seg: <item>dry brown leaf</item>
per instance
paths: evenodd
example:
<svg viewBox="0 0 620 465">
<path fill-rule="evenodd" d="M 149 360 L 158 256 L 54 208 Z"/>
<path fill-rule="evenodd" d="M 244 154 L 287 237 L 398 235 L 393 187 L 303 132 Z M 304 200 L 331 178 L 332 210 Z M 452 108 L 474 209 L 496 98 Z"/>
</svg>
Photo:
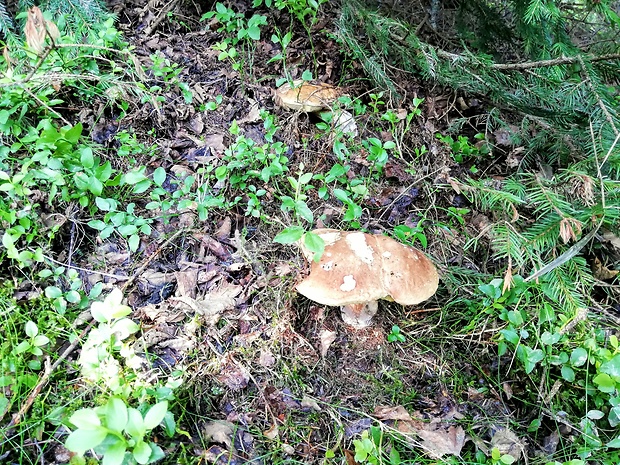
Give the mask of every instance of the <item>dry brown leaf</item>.
<svg viewBox="0 0 620 465">
<path fill-rule="evenodd" d="M 320 330 L 319 337 L 321 342 L 321 346 L 320 351 L 322 357 L 325 357 L 329 348 L 336 338 L 337 334 L 335 331 L 331 331 L 326 329 Z"/>
<path fill-rule="evenodd" d="M 195 113 L 190 119 L 189 123 L 189 127 L 196 135 L 200 135 L 203 131 L 205 126 L 202 117 L 203 116 L 199 113 Z"/>
<path fill-rule="evenodd" d="M 242 119 L 238 120 L 238 124 L 249 123 L 253 123 L 261 120 L 261 115 L 260 117 L 261 110 L 260 106 L 256 100 L 250 98 L 247 102 L 251 105 L 248 114 Z"/>
<path fill-rule="evenodd" d="M 12 68 L 12 60 L 10 54 L 8 45 L 7 44 L 4 48 L 3 46 L 3 52 L 2 54 L 5 61 L 7 65 L 9 70 L 13 69 Z"/>
<path fill-rule="evenodd" d="M 247 387 L 250 377 L 247 369 L 240 364 L 229 354 L 224 357 L 225 358 L 224 362 L 220 368 L 220 374 L 216 376 L 219 382 L 224 383 L 230 390 L 237 391 Z"/>
<path fill-rule="evenodd" d="M 511 386 L 507 382 L 503 382 L 505 383 L 502 383 L 502 389 L 506 396 L 507 400 L 511 400 L 513 396 L 513 392 Z"/>
<path fill-rule="evenodd" d="M 322 410 L 320 406 L 318 404 L 316 400 L 306 395 L 302 398 L 301 405 L 302 408 L 307 408 L 318 412 Z"/>
<path fill-rule="evenodd" d="M 445 455 L 450 455 L 459 456 L 462 448 L 467 438 L 462 427 L 453 425 L 447 426 L 440 421 L 432 422 L 424 422 L 416 420 L 406 421 L 401 420 L 397 424 L 397 429 L 402 433 L 406 435 L 416 434 L 422 441 L 421 446 L 434 458 L 440 458 Z"/>
<path fill-rule="evenodd" d="M 399 405 L 394 407 L 386 406 L 377 406 L 374 411 L 374 416 L 378 419 L 383 421 L 388 420 L 413 421 L 411 417 L 404 407 Z"/>
<path fill-rule="evenodd" d="M 230 217 L 226 217 L 219 226 L 214 233 L 214 234 L 218 241 L 228 240 L 230 239 L 231 231 L 231 224 L 232 222 Z"/>
<path fill-rule="evenodd" d="M 263 432 L 264 436 L 271 440 L 276 439 L 279 435 L 279 431 L 278 427 L 276 423 L 274 423 L 269 429 Z"/>
<path fill-rule="evenodd" d="M 60 38 L 60 32 L 58 28 L 54 22 L 47 20 L 45 20 L 45 26 L 50 37 L 54 42 Z"/>
<path fill-rule="evenodd" d="M 225 151 L 226 147 L 224 144 L 224 134 L 210 134 L 204 137 L 204 143 L 207 148 L 208 147 L 217 153 L 221 153 Z"/>
<path fill-rule="evenodd" d="M 28 10 L 26 24 L 24 29 L 27 45 L 38 54 L 42 52 L 46 36 L 45 23 L 41 10 L 38 7 L 34 6 Z"/>
<path fill-rule="evenodd" d="M 491 438 L 491 448 L 497 448 L 502 455 L 507 454 L 511 455 L 515 459 L 515 463 L 519 461 L 525 449 L 525 444 L 518 438 L 514 432 L 506 428 L 499 428 Z"/>
<path fill-rule="evenodd" d="M 341 93 L 339 89 L 331 85 L 323 83 L 314 84 L 300 80 L 295 80 L 292 84 L 286 83 L 276 90 L 274 99 L 276 104 L 284 108 L 291 110 L 300 110 L 304 112 L 316 112 L 325 109 L 330 109 L 332 105 Z"/>
<path fill-rule="evenodd" d="M 596 279 L 601 280 L 608 280 L 612 279 L 620 273 L 620 271 L 616 270 L 611 270 L 607 267 L 603 265 L 601 261 L 596 257 L 595 257 L 592 265 L 592 269 L 593 275 Z"/>
<path fill-rule="evenodd" d="M 207 247 L 219 260 L 224 261 L 230 261 L 231 255 L 227 248 L 221 243 L 208 235 L 201 234 L 196 238 L 200 239 L 201 243 Z"/>
<path fill-rule="evenodd" d="M 185 297 L 195 298 L 196 296 L 198 275 L 198 269 L 191 269 L 184 271 L 179 271 L 174 273 L 176 278 L 177 284 L 177 289 L 176 293 L 178 296 Z"/>
<path fill-rule="evenodd" d="M 276 360 L 273 354 L 270 350 L 266 349 L 261 349 L 261 351 L 259 357 L 259 364 L 262 366 L 267 368 L 275 365 L 276 361 Z"/>
<path fill-rule="evenodd" d="M 211 325 L 215 325 L 219 320 L 222 313 L 227 310 L 234 308 L 236 305 L 236 298 L 243 290 L 242 286 L 236 285 L 228 285 L 228 284 L 214 290 L 203 298 L 199 300 L 188 297 L 178 297 L 172 298 L 169 300 L 182 310 L 190 310 L 200 315 L 204 318 L 206 324 Z"/>
<path fill-rule="evenodd" d="M 422 429 L 417 432 L 418 436 L 422 439 L 422 445 L 427 452 L 432 456 L 436 458 L 440 458 L 445 455 L 450 455 L 459 456 L 466 439 L 465 431 L 459 426 L 452 425 L 446 430 L 440 427 L 436 430 Z"/>
<path fill-rule="evenodd" d="M 140 313 L 152 321 L 158 323 L 174 323 L 182 321 L 185 317 L 185 312 L 181 309 L 173 307 L 167 300 L 158 304 L 147 304 L 139 308 Z"/>
<path fill-rule="evenodd" d="M 354 459 L 355 453 L 352 451 L 347 449 L 344 451 L 345 455 L 346 464 L 349 465 L 359 465 L 359 463 Z"/>
<path fill-rule="evenodd" d="M 229 422 L 221 420 L 214 420 L 207 423 L 203 431 L 205 440 L 215 442 L 226 445 L 228 447 L 232 447 L 232 440 L 236 429 L 235 425 Z"/>
<path fill-rule="evenodd" d="M 602 229 L 602 235 L 604 240 L 610 242 L 616 249 L 620 250 L 620 239 L 617 235 L 610 231 L 605 229 Z"/>
<path fill-rule="evenodd" d="M 560 222 L 560 236 L 565 244 L 571 241 L 576 241 L 577 235 L 581 234 L 582 229 L 581 226 L 581 222 L 573 218 L 563 218 Z"/>
<path fill-rule="evenodd" d="M 502 294 L 506 293 L 508 291 L 512 288 L 513 284 L 513 278 L 512 267 L 511 258 L 509 255 L 509 261 L 507 269 L 504 277 L 502 289 Z"/>
</svg>

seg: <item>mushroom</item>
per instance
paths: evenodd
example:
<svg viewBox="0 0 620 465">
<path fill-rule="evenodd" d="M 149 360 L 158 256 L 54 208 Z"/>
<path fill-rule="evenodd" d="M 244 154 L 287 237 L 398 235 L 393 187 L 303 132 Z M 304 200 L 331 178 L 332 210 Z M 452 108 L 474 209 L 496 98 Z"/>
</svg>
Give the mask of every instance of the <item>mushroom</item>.
<svg viewBox="0 0 620 465">
<path fill-rule="evenodd" d="M 313 260 L 314 254 L 303 245 L 303 237 L 300 242 L 302 253 L 312 263 L 309 276 L 297 285 L 297 292 L 322 305 L 341 306 L 342 316 L 344 322 L 357 328 L 369 327 L 372 318 L 378 310 L 378 299 L 394 301 L 402 305 L 415 305 L 430 298 L 436 292 L 438 285 L 438 273 L 432 262 L 420 251 L 383 235 L 374 235 L 354 231 L 348 232 L 329 229 L 318 229 L 312 232 L 319 235 L 325 243 L 324 251 L 318 262 Z"/>
<path fill-rule="evenodd" d="M 340 93 L 339 89 L 331 85 L 323 83 L 315 84 L 300 80 L 296 80 L 291 83 L 284 84 L 276 90 L 274 99 L 276 104 L 290 110 L 300 110 L 304 112 L 316 112 L 325 109 L 330 109 L 334 101 L 339 97 Z"/>
</svg>

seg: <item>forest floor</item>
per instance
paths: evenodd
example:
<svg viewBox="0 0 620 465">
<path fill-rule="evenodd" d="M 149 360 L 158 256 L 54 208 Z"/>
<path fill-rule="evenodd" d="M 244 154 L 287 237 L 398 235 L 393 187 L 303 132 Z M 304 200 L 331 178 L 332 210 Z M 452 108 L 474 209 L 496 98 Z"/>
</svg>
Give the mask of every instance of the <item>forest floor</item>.
<svg viewBox="0 0 620 465">
<path fill-rule="evenodd" d="M 109 2 L 132 51 L 148 69 L 159 59 L 164 78 L 166 99 L 154 105 L 132 101 L 122 116 L 109 108 L 86 107 L 79 109 L 79 119 L 94 142 L 115 150 L 120 132 L 135 134 L 135 164 L 152 173 L 161 166 L 168 175 L 160 187 L 174 193 L 174 181 L 190 176 L 214 180 L 208 169 L 230 162 L 237 149 L 238 177 L 266 166 L 249 159 L 241 160 L 239 138 L 286 158 L 287 173 L 270 177 L 213 183 L 208 193 L 231 204 L 223 209 L 215 200 L 202 214 L 194 203 L 172 215 L 152 211 L 152 235 L 141 237 L 137 254 L 130 251 L 123 238 L 95 239 L 87 231 L 70 257 L 79 269 L 99 271 L 80 274 L 87 287 L 103 281 L 104 288 L 123 287 L 133 318 L 143 326 L 139 342 L 148 354 L 147 372 L 154 379 L 178 375 L 184 381 L 175 393 L 177 428 L 183 432 L 171 440 L 159 438 L 170 463 L 367 463 L 500 463 L 492 449 L 530 463 L 546 463 L 576 434 L 543 406 L 553 401 L 551 377 L 535 383 L 516 365 L 511 351 L 499 358 L 497 333 L 504 325 L 473 297 L 479 286 L 506 277 L 507 263 L 492 259 L 488 231 L 491 220 L 466 199 L 464 176 L 483 176 L 499 182 L 519 166 L 519 151 L 502 130 L 485 134 L 484 116 L 490 109 L 483 100 L 433 86 L 411 74 L 394 70 L 400 101 L 372 85 L 361 66 L 347 55 L 337 40 L 337 6 L 326 3 L 307 32 L 286 10 L 249 8 L 250 2 L 228 2 L 226 6 L 248 18 L 255 12 L 266 17 L 259 40 L 240 40 L 237 55 L 223 59 L 214 46 L 239 30 L 223 31 L 217 17 L 201 20 L 205 2 L 159 11 L 134 0 Z M 296 80 L 311 75 L 313 82 L 331 83 L 359 106 L 353 115 L 357 131 L 345 168 L 324 185 L 347 192 L 348 200 L 319 196 L 318 188 L 306 190 L 304 199 L 317 228 L 356 229 L 408 239 L 436 264 L 441 278 L 438 293 L 420 306 L 405 307 L 383 300 L 370 328 L 354 329 L 343 322 L 337 308 L 321 306 L 297 294 L 295 288 L 310 267 L 295 245 L 274 243 L 273 238 L 285 228 L 299 224 L 300 218 L 282 206 L 282 192 L 294 196 L 286 177 L 312 173 L 317 187 L 334 168 L 345 165 L 338 157 L 338 143 L 319 115 L 285 110 L 274 103 L 276 80 L 286 76 Z M 458 134 L 467 138 L 463 147 L 481 156 L 458 158 L 446 138 L 454 119 L 468 119 Z M 396 146 L 382 169 L 376 171 L 369 138 Z M 293 32 L 284 61 L 272 59 L 283 49 L 271 36 Z M 194 99 L 187 102 L 176 80 L 187 85 Z M 63 463 L 58 450 L 45 463 Z M 355 186 L 364 185 L 365 194 L 354 198 Z M 79 349 L 68 358 L 76 361 Z"/>
</svg>

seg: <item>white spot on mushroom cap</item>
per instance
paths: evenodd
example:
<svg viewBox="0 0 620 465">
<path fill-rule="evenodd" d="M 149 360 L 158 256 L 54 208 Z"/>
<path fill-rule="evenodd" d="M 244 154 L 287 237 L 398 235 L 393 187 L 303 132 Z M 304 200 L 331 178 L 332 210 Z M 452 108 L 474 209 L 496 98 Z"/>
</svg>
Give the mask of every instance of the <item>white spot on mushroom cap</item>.
<svg viewBox="0 0 620 465">
<path fill-rule="evenodd" d="M 383 252 L 382 256 L 385 258 L 389 258 L 393 255 L 390 252 L 386 251 L 384 252 Z"/>
<path fill-rule="evenodd" d="M 340 285 L 340 289 L 344 292 L 349 292 L 355 289 L 357 283 L 356 282 L 353 276 L 354 275 L 345 275 L 343 278 L 343 284 Z"/>
<path fill-rule="evenodd" d="M 367 244 L 366 239 L 366 235 L 361 232 L 353 232 L 346 235 L 345 240 L 349 247 L 353 252 L 360 260 L 368 265 L 372 265 L 374 258 L 373 259 L 374 250 Z"/>
<path fill-rule="evenodd" d="M 333 269 L 333 265 L 334 265 L 333 261 L 329 261 L 329 262 L 321 264 L 322 269 L 326 271 L 330 271 Z"/>
</svg>

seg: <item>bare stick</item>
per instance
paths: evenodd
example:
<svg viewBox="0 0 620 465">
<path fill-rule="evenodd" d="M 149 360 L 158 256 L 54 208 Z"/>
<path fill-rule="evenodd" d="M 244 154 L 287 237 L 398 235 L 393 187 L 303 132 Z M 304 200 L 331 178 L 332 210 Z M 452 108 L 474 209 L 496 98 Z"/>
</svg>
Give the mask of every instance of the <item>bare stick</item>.
<svg viewBox="0 0 620 465">
<path fill-rule="evenodd" d="M 47 362 L 46 365 L 45 372 L 24 403 L 16 414 L 14 414 L 11 421 L 7 427 L 6 436 L 10 435 L 10 429 L 19 424 L 22 418 L 27 412 L 40 392 L 47 383 L 52 374 L 55 370 L 73 351 L 77 346 L 81 340 L 90 330 L 95 322 L 91 322 L 71 344 L 67 348 L 51 366 Z"/>
</svg>

